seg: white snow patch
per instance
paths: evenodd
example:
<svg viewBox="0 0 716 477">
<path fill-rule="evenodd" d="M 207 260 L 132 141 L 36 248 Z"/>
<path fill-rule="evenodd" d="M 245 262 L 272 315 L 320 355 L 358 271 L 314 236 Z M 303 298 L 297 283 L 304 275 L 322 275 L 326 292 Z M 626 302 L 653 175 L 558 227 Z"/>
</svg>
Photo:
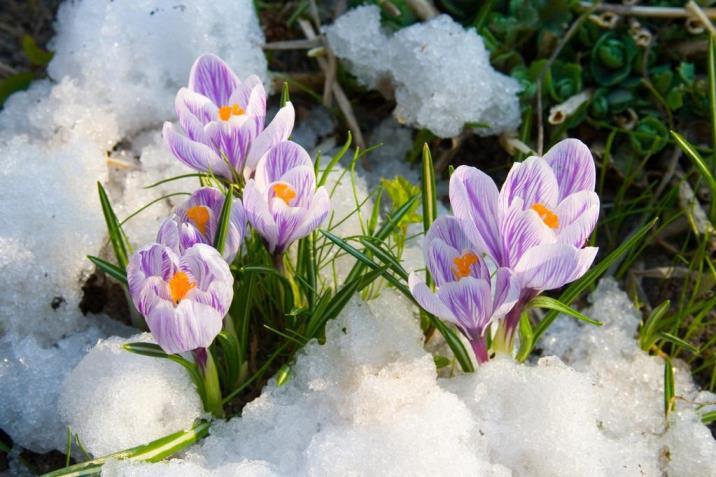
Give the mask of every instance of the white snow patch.
<svg viewBox="0 0 716 477">
<path fill-rule="evenodd" d="M 352 10 L 338 18 L 335 23 L 325 29 L 330 46 L 338 57 L 346 61 L 350 69 L 362 83 L 371 88 L 381 88 L 381 82 L 388 81 L 394 86 L 397 105 L 394 113 L 400 122 L 427 129 L 441 137 L 457 136 L 467 123 L 480 123 L 489 126 L 475 128 L 478 135 L 491 135 L 516 129 L 520 121 L 518 98 L 519 85 L 515 80 L 495 71 L 490 65 L 489 56 L 482 39 L 473 29 L 466 29 L 444 14 L 424 23 L 418 23 L 389 36 L 380 29 L 380 9 L 376 6 L 364 6 Z"/>
<path fill-rule="evenodd" d="M 150 335 L 146 333 L 126 339 L 112 337 L 97 344 L 67 376 L 63 384 L 58 406 L 63 421 L 73 429 L 87 449 L 95 456 L 101 456 L 148 442 L 180 430 L 190 428 L 194 420 L 204 415 L 202 403 L 186 370 L 178 364 L 168 360 L 137 355 L 122 348 L 123 344 L 131 342 L 153 342 Z"/>
<path fill-rule="evenodd" d="M 326 345 L 309 344 L 294 364 L 291 380 L 279 388 L 272 381 L 259 398 L 247 405 L 241 418 L 215 424 L 208 439 L 187 451 L 183 458 L 160 464 L 113 462 L 104 475 L 174 475 L 178 468 L 201 475 L 226 475 L 236 466 L 260 466 L 244 468 L 246 475 L 435 475 L 554 476 L 716 475 L 716 443 L 696 414 L 693 401 L 705 402 L 715 398 L 711 393 L 698 393 L 686 372 L 677 380 L 677 394 L 683 398 L 667 426 L 661 408 L 662 366 L 643 368 L 644 363 L 629 356 L 640 356 L 652 360 L 636 348 L 634 340 L 623 342 L 623 352 L 611 354 L 611 361 L 630 371 L 611 378 L 604 362 L 585 372 L 568 366 L 556 357 L 541 358 L 536 364 L 521 365 L 507 359 L 496 359 L 473 374 L 437 379 L 432 357 L 423 350 L 419 329 L 408 301 L 386 289 L 379 299 L 365 303 L 354 298 L 338 319 L 328 324 Z M 607 280 L 595 292 L 590 316 L 610 322 L 615 329 L 632 327 L 631 309 L 625 294 Z M 633 397 L 619 390 L 643 387 L 638 410 L 631 401 Z M 601 344 L 609 347 L 621 339 L 613 335 Z M 566 334 L 562 337 L 581 341 L 578 335 Z M 584 351 L 593 351 L 585 337 Z M 612 424 L 619 412 L 620 426 Z"/>
</svg>

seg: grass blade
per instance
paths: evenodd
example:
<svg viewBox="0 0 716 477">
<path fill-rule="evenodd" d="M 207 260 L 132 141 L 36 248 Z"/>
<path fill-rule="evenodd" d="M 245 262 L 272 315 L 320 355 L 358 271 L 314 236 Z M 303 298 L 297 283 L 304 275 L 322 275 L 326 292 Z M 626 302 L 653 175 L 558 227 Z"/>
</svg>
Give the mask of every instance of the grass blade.
<svg viewBox="0 0 716 477">
<path fill-rule="evenodd" d="M 436 317 L 428 313 L 432 325 L 439 331 L 444 338 L 464 372 L 474 372 L 475 370 L 472 360 L 469 353 L 460 339 L 453 329 Z"/>
<path fill-rule="evenodd" d="M 317 184 L 317 188 L 325 184 L 331 171 L 344 155 L 350 147 L 352 140 L 352 136 L 349 130 L 347 139 L 344 145 L 341 149 L 330 161 L 327 166 L 323 171 Z"/>
<path fill-rule="evenodd" d="M 233 186 L 230 186 L 227 190 L 217 226 L 216 234 L 214 240 L 214 248 L 216 248 L 219 253 L 223 255 L 226 239 L 230 227 L 230 223 L 233 200 Z"/>
<path fill-rule="evenodd" d="M 534 343 L 534 332 L 527 313 L 523 312 L 520 317 L 519 327 L 520 339 L 520 346 L 516 358 L 519 362 L 523 362 L 528 358 Z"/>
<path fill-rule="evenodd" d="M 668 418 L 669 414 L 675 409 L 675 394 L 674 373 L 671 361 L 668 357 L 664 359 L 664 409 L 665 417 Z"/>
<path fill-rule="evenodd" d="M 101 183 L 97 182 L 99 196 L 102 209 L 109 235 L 110 240 L 118 263 L 121 269 L 126 269 L 128 261 L 128 246 L 117 217 L 112 208 L 105 190 Z"/>
<path fill-rule="evenodd" d="M 640 330 L 639 337 L 639 343 L 642 350 L 648 352 L 651 348 L 658 338 L 657 333 L 657 325 L 661 323 L 661 319 L 669 309 L 671 304 L 670 300 L 666 300 L 652 310 L 649 316 Z"/>
<path fill-rule="evenodd" d="M 708 61 L 707 65 L 708 73 L 709 95 L 711 126 L 712 146 L 711 169 L 712 175 L 716 175 L 716 49 L 713 36 L 709 34 L 708 55 Z"/>
<path fill-rule="evenodd" d="M 437 216 L 437 204 L 436 183 L 435 174 L 432 157 L 427 143 L 423 145 L 422 168 L 422 193 L 423 219 L 424 231 L 427 232 Z"/>
<path fill-rule="evenodd" d="M 86 256 L 97 268 L 101 270 L 105 273 L 118 281 L 124 285 L 128 285 L 126 273 L 126 270 L 122 269 L 115 265 L 100 258 L 93 256 Z"/>
<path fill-rule="evenodd" d="M 603 326 L 602 322 L 590 318 L 558 300 L 547 296 L 537 296 L 530 301 L 529 305 L 532 307 L 552 310 L 556 312 L 568 315 L 590 324 L 597 326 Z"/>
</svg>

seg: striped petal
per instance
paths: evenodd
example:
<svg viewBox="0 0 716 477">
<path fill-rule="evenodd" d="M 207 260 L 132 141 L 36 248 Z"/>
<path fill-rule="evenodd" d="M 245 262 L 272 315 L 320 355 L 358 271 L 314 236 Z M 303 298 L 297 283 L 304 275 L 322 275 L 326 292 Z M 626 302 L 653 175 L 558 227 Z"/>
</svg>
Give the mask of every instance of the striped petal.
<svg viewBox="0 0 716 477">
<path fill-rule="evenodd" d="M 247 179 L 251 178 L 257 166 L 259 161 L 264 155 L 270 149 L 275 145 L 288 139 L 293 129 L 295 117 L 295 112 L 292 105 L 289 101 L 284 107 L 280 109 L 269 125 L 256 137 L 252 144 L 247 157 L 244 174 Z"/>
<path fill-rule="evenodd" d="M 508 210 L 516 198 L 521 198 L 524 206 L 528 208 L 535 204 L 541 204 L 553 209 L 558 203 L 559 195 L 559 188 L 557 180 L 549 164 L 543 158 L 533 156 L 520 163 L 514 163 L 499 193 L 500 207 L 504 210 Z"/>
<path fill-rule="evenodd" d="M 589 148 L 583 143 L 576 139 L 566 139 L 556 144 L 545 154 L 544 159 L 552 169 L 559 185 L 559 201 L 564 200 L 567 196 L 580 191 L 594 191 L 596 178 L 595 164 Z"/>
<path fill-rule="evenodd" d="M 283 176 L 289 171 L 300 166 L 306 166 L 313 170 L 313 164 L 309 155 L 300 145 L 291 141 L 284 141 L 276 144 L 261 158 L 256 169 L 254 178 L 258 187 L 263 190 L 267 190 L 270 184 L 277 181 L 283 180 Z"/>
<path fill-rule="evenodd" d="M 583 190 L 570 195 L 559 204 L 555 211 L 560 221 L 560 228 L 558 232 L 558 242 L 568 244 L 578 247 L 582 247 L 593 230 L 596 225 L 599 216 L 600 208 L 600 203 L 598 195 L 591 191 Z"/>
<path fill-rule="evenodd" d="M 163 136 L 172 153 L 182 162 L 193 169 L 203 172 L 211 172 L 216 175 L 231 179 L 232 175 L 230 170 L 227 165 L 215 151 L 206 145 L 198 142 L 193 141 L 187 137 L 177 132 L 171 123 L 165 122 L 163 129 Z"/>
<path fill-rule="evenodd" d="M 253 227 L 264 239 L 270 252 L 274 253 L 278 239 L 278 228 L 269 209 L 268 203 L 264 194 L 258 190 L 253 180 L 249 180 L 244 189 L 243 204 L 247 219 Z"/>
<path fill-rule="evenodd" d="M 229 104 L 229 100 L 232 94 L 239 84 L 239 80 L 233 72 L 223 60 L 216 56 L 211 54 L 206 54 L 199 57 L 193 65 L 190 74 L 188 88 L 193 91 L 203 95 L 210 99 L 214 104 L 220 106 Z"/>
<path fill-rule="evenodd" d="M 450 308 L 445 305 L 435 293 L 431 291 L 423 281 L 418 278 L 417 274 L 411 273 L 409 276 L 409 288 L 411 293 L 418 303 L 423 309 L 441 319 L 455 324 L 459 324 L 457 318 L 453 313 Z"/>
<path fill-rule="evenodd" d="M 589 268 L 593 262 L 598 250 L 596 247 L 577 248 L 571 245 L 557 243 L 537 246 L 528 250 L 521 258 L 514 269 L 522 287 L 537 290 L 549 290 L 559 288 L 581 277 Z"/>
</svg>

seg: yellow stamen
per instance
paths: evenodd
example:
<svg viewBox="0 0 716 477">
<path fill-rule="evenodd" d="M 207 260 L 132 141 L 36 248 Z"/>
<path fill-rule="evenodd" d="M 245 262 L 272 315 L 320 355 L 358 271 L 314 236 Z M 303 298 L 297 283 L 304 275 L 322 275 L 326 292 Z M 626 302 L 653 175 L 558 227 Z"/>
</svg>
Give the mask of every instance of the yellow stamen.
<svg viewBox="0 0 716 477">
<path fill-rule="evenodd" d="M 536 212 L 547 226 L 553 229 L 559 228 L 559 219 L 557 215 L 541 203 L 534 203 L 530 208 Z"/>
<path fill-rule="evenodd" d="M 470 275 L 470 267 L 478 262 L 478 256 L 471 252 L 467 252 L 461 256 L 454 258 L 453 261 L 454 264 L 453 271 L 455 278 L 459 280 L 466 277 Z"/>
<path fill-rule="evenodd" d="M 219 118 L 224 121 L 228 121 L 232 116 L 237 116 L 245 114 L 245 110 L 241 106 L 237 104 L 231 105 L 224 105 L 219 108 L 218 113 Z"/>
<path fill-rule="evenodd" d="M 196 287 L 196 284 L 190 281 L 189 277 L 183 271 L 178 271 L 168 280 L 169 291 L 173 301 L 177 304 L 188 294 L 190 290 Z"/>
<path fill-rule="evenodd" d="M 188 209 L 186 213 L 186 217 L 194 223 L 194 224 L 199 230 L 202 235 L 206 235 L 206 230 L 209 219 L 209 212 L 206 206 L 197 205 L 192 207 Z"/>
<path fill-rule="evenodd" d="M 287 184 L 283 183 L 277 183 L 273 187 L 274 196 L 281 199 L 288 205 L 291 200 L 295 199 L 297 195 L 295 191 L 292 187 Z"/>
</svg>

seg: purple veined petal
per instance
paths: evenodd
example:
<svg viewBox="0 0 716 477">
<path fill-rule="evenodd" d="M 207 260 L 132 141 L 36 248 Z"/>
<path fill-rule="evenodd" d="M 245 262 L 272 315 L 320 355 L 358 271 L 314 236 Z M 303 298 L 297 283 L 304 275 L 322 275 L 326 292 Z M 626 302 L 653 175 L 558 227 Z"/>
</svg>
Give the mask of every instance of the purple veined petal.
<svg viewBox="0 0 716 477">
<path fill-rule="evenodd" d="M 218 108 L 216 104 L 212 102 L 209 98 L 199 93 L 193 91 L 187 88 L 180 88 L 175 99 L 175 108 L 178 115 L 181 113 L 188 113 L 198 120 L 202 125 L 218 119 Z"/>
<path fill-rule="evenodd" d="M 138 311 L 145 317 L 151 313 L 156 308 L 161 308 L 167 305 L 173 309 L 173 306 L 167 283 L 161 277 L 153 276 L 147 279 L 140 290 L 132 295 L 133 302 Z"/>
<path fill-rule="evenodd" d="M 277 227 L 278 237 L 276 248 L 277 253 L 285 251 L 288 247 L 298 236 L 299 227 L 308 214 L 308 210 L 300 207 L 293 207 L 289 206 L 280 198 L 271 198 L 269 204 L 269 209 L 273 217 Z"/>
<path fill-rule="evenodd" d="M 424 253 L 427 253 L 430 243 L 438 239 L 442 240 L 445 244 L 459 252 L 470 249 L 472 244 L 465 233 L 462 222 L 458 219 L 454 217 L 446 215 L 441 215 L 433 222 L 425 235 L 424 242 Z"/>
<path fill-rule="evenodd" d="M 197 244 L 206 244 L 210 245 L 212 243 L 206 235 L 202 234 L 194 224 L 186 222 L 179 225 L 179 249 L 181 253 Z"/>
<path fill-rule="evenodd" d="M 309 206 L 314 194 L 316 184 L 315 177 L 315 172 L 312 166 L 304 165 L 300 165 L 289 170 L 280 178 L 280 183 L 286 184 L 291 187 L 295 194 L 295 198 L 290 203 L 291 206 L 305 207 Z M 269 187 L 269 192 L 272 191 L 272 183 Z M 273 195 L 270 192 L 269 198 Z"/>
<path fill-rule="evenodd" d="M 325 187 L 321 187 L 316 190 L 309 206 L 307 207 L 306 214 L 301 222 L 294 232 L 292 241 L 305 237 L 314 230 L 315 230 L 324 222 L 331 210 L 331 203 L 329 194 Z"/>
<path fill-rule="evenodd" d="M 266 110 L 266 92 L 260 79 L 255 75 L 251 75 L 241 82 L 233 92 L 227 104 L 237 104 L 243 108 L 248 114 L 260 114 L 265 116 Z M 256 95 L 255 102 L 253 105 L 254 108 L 261 107 L 252 111 L 251 100 L 252 95 Z"/>
<path fill-rule="evenodd" d="M 180 125 L 189 138 L 193 141 L 199 142 L 208 146 L 212 146 L 206 133 L 204 124 L 198 119 L 181 103 L 177 103 L 176 108 L 175 108 Z"/>
<path fill-rule="evenodd" d="M 558 233 L 558 242 L 568 244 L 578 247 L 582 247 L 593 230 L 596 225 L 599 216 L 600 208 L 600 203 L 599 198 L 596 193 L 589 191 L 579 191 L 565 198 L 558 206 L 555 211 L 560 221 L 560 227 Z"/>
<path fill-rule="evenodd" d="M 243 204 L 247 220 L 260 235 L 264 238 L 271 253 L 275 250 L 278 239 L 278 231 L 277 226 L 269 210 L 266 195 L 257 189 L 254 180 L 249 180 L 245 186 L 243 198 Z"/>
<path fill-rule="evenodd" d="M 423 245 L 423 251 L 428 269 L 432 272 L 434 267 L 439 276 L 433 276 L 438 286 L 448 281 L 454 281 L 460 278 L 455 276 L 456 259 L 465 259 L 467 254 L 472 254 L 475 263 L 469 266 L 469 275 L 478 278 L 488 279 L 489 275 L 486 264 L 480 251 L 476 250 L 465 233 L 463 221 L 451 216 L 440 216 L 433 223 L 426 234 Z M 437 245 L 436 249 L 433 244 Z M 444 244 L 444 248 L 440 243 Z"/>
<path fill-rule="evenodd" d="M 220 107 L 229 104 L 229 100 L 232 94 L 239 84 L 239 80 L 225 62 L 218 57 L 212 54 L 204 54 L 196 60 L 191 69 L 188 86 L 190 90 L 194 91 L 207 97 L 215 104 Z"/>
<path fill-rule="evenodd" d="M 241 200 L 237 198 L 234 198 L 230 220 L 230 225 L 226 239 L 223 255 L 227 262 L 231 264 L 238 252 L 245 236 L 246 224 L 246 215 Z"/>
<path fill-rule="evenodd" d="M 251 142 L 254 139 L 255 129 L 254 119 L 247 117 L 243 121 L 237 122 L 233 120 L 227 121 L 214 121 L 206 125 L 205 132 L 209 140 L 216 150 L 224 154 L 231 165 L 238 173 L 243 169 Z"/>
<path fill-rule="evenodd" d="M 254 140 L 249 151 L 244 172 L 244 174 L 247 179 L 251 177 L 256 169 L 259 161 L 269 149 L 275 145 L 288 139 L 293 129 L 295 117 L 295 112 L 292 105 L 289 101 L 285 106 L 281 108 L 271 122 Z"/>
<path fill-rule="evenodd" d="M 581 277 L 589 268 L 593 262 L 598 250 L 596 247 L 577 248 L 571 245 L 557 243 L 533 247 L 525 253 L 515 267 L 514 271 L 519 279 L 522 287 L 537 290 L 549 290 L 559 288 Z"/>
<path fill-rule="evenodd" d="M 492 294 L 489 282 L 471 277 L 466 277 L 457 282 L 446 283 L 437 290 L 438 297 L 452 312 L 457 319 L 458 324 L 470 339 L 475 339 L 481 336 L 492 319 Z"/>
<path fill-rule="evenodd" d="M 172 249 L 175 253 L 179 253 L 179 218 L 173 215 L 164 220 L 157 233 L 156 242 Z"/>
<path fill-rule="evenodd" d="M 296 143 L 289 141 L 282 141 L 271 147 L 258 163 L 256 168 L 254 177 L 257 187 L 262 190 L 267 190 L 271 183 L 282 180 L 284 175 L 289 171 L 300 166 L 306 166 L 312 169 L 313 164 L 306 150 Z"/>
<path fill-rule="evenodd" d="M 548 227 L 534 210 L 523 210 L 521 203 L 521 198 L 516 198 L 512 206 L 506 213 L 500 227 L 505 253 L 503 265 L 513 267 L 527 250 L 538 245 L 557 242 L 556 232 Z"/>
<path fill-rule="evenodd" d="M 163 129 L 163 136 L 165 141 L 176 158 L 188 166 L 196 170 L 203 172 L 211 172 L 216 175 L 231 179 L 232 175 L 227 165 L 215 151 L 203 144 L 193 141 L 177 132 L 171 123 L 165 122 Z"/>
<path fill-rule="evenodd" d="M 494 278 L 494 283 L 492 284 L 493 292 L 493 308 L 492 313 L 493 319 L 500 319 L 510 312 L 517 302 L 519 298 L 521 289 L 519 281 L 515 276 L 511 269 L 502 267 L 496 271 Z"/>
<path fill-rule="evenodd" d="M 128 263 L 127 270 L 128 287 L 133 299 L 141 291 L 149 277 L 158 277 L 165 281 L 169 279 L 178 268 L 179 260 L 178 256 L 168 247 L 158 243 L 156 243 L 141 248 L 133 254 Z"/>
<path fill-rule="evenodd" d="M 438 297 L 435 293 L 431 291 L 423 281 L 419 279 L 416 273 L 409 274 L 409 288 L 413 296 L 420 306 L 428 312 L 445 321 L 458 325 L 457 319 L 453 313 Z"/>
<path fill-rule="evenodd" d="M 551 168 L 543 158 L 532 156 L 520 163 L 514 163 L 499 193 L 500 207 L 504 210 L 508 210 L 516 197 L 522 199 L 524 208 L 528 208 L 535 204 L 541 204 L 551 209 L 557 205 L 559 196 L 559 189 L 557 180 Z"/>
<path fill-rule="evenodd" d="M 186 250 L 184 254 L 180 259 L 180 269 L 189 276 L 191 280 L 199 290 L 206 291 L 213 285 L 218 282 L 222 283 L 231 287 L 233 284 L 233 276 L 230 271 L 229 267 L 224 258 L 212 246 L 204 244 L 196 244 Z M 223 310 L 226 310 L 230 304 L 230 299 L 229 302 L 220 304 Z"/>
<path fill-rule="evenodd" d="M 593 157 L 588 147 L 582 142 L 576 139 L 565 139 L 556 144 L 544 155 L 544 159 L 552 168 L 559 185 L 559 201 L 578 191 L 595 191 L 596 173 Z"/>
<path fill-rule="evenodd" d="M 455 276 L 454 267 L 454 259 L 460 255 L 460 252 L 440 239 L 431 240 L 428 244 L 427 240 L 424 248 L 424 252 L 426 265 L 436 285 L 439 287 L 446 283 L 455 281 L 459 278 Z"/>
<path fill-rule="evenodd" d="M 481 254 L 485 252 L 501 264 L 503 253 L 498 232 L 498 224 L 499 216 L 497 187 L 492 179 L 484 173 L 476 168 L 465 166 L 459 166 L 453 173 L 450 180 L 450 202 L 454 215 L 462 221 L 466 234 Z"/>
<path fill-rule="evenodd" d="M 176 308 L 170 309 L 165 306 L 159 307 L 146 315 L 147 323 L 155 339 L 166 353 L 180 353 L 190 351 L 199 348 L 205 348 L 209 346 L 222 329 L 223 317 L 220 311 L 207 304 L 187 299 L 183 299 Z"/>
</svg>

